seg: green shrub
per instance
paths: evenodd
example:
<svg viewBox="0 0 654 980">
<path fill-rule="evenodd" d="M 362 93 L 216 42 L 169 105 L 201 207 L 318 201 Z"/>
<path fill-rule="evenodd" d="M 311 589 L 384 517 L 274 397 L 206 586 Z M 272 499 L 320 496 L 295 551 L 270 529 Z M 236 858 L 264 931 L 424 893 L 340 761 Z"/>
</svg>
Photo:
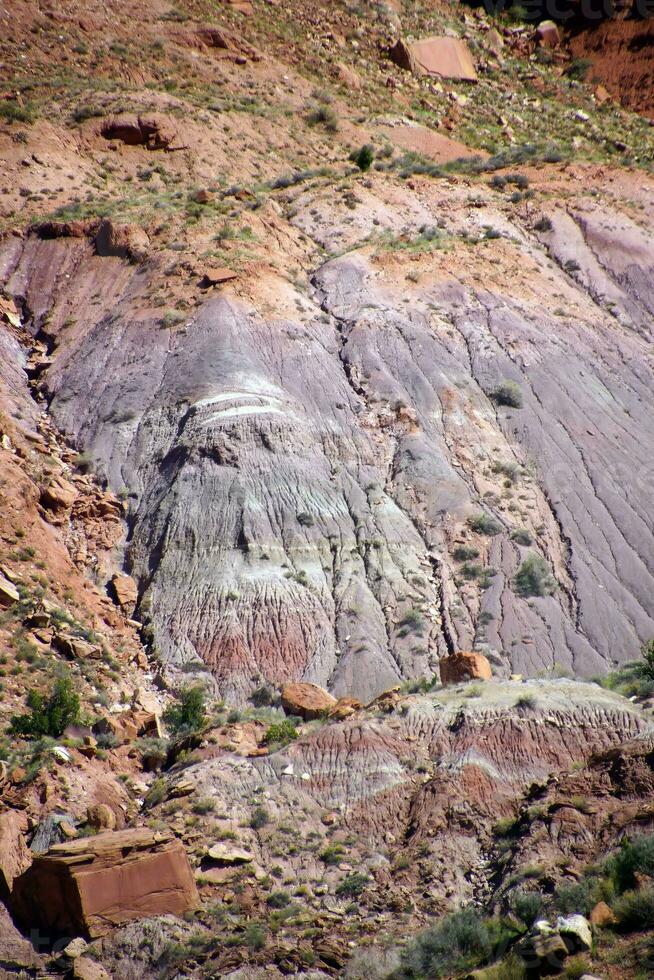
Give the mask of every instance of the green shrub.
<svg viewBox="0 0 654 980">
<path fill-rule="evenodd" d="M 0 117 L 6 121 L 11 122 L 21 122 L 29 124 L 34 122 L 37 115 L 35 107 L 29 103 L 20 104 L 17 100 L 10 99 L 8 100 L 0 100 Z"/>
<path fill-rule="evenodd" d="M 298 733 L 296 728 L 294 722 L 289 719 L 284 719 L 283 721 L 271 724 L 265 733 L 264 740 L 265 744 L 273 744 L 286 745 L 298 738 Z"/>
<path fill-rule="evenodd" d="M 625 928 L 642 930 L 654 928 L 654 884 L 639 889 L 627 891 L 613 903 L 613 910 L 617 917 L 620 926 Z"/>
<path fill-rule="evenodd" d="M 307 117 L 307 121 L 312 127 L 320 124 L 324 126 L 327 131 L 333 133 L 338 131 L 338 118 L 335 112 L 329 105 L 321 104 L 309 112 Z"/>
<path fill-rule="evenodd" d="M 267 897 L 266 902 L 269 907 L 275 909 L 281 909 L 286 907 L 290 904 L 291 898 L 287 892 L 283 891 L 274 891 Z"/>
<path fill-rule="evenodd" d="M 200 731 L 205 725 L 207 720 L 205 711 L 206 699 L 206 691 L 202 685 L 192 685 L 181 690 L 177 702 L 167 708 L 163 716 L 166 725 L 176 734 L 183 734 Z"/>
<path fill-rule="evenodd" d="M 515 707 L 529 710 L 533 710 L 537 706 L 537 701 L 534 695 L 530 694 L 524 694 L 517 699 L 515 703 Z"/>
<path fill-rule="evenodd" d="M 337 865 L 342 859 L 344 851 L 342 845 L 338 843 L 334 843 L 326 846 L 324 850 L 320 853 L 320 858 L 326 865 L 330 866 Z"/>
<path fill-rule="evenodd" d="M 394 975 L 403 980 L 419 980 L 446 977 L 475 968 L 491 959 L 496 943 L 495 931 L 473 909 L 465 908 L 445 917 L 435 925 L 423 931 L 402 951 L 400 967 Z"/>
<path fill-rule="evenodd" d="M 342 896 L 353 897 L 360 895 L 364 890 L 370 879 L 367 875 L 363 873 L 355 872 L 344 878 L 337 886 L 335 890 L 336 895 Z"/>
<path fill-rule="evenodd" d="M 41 738 L 45 736 L 59 739 L 68 725 L 76 723 L 79 719 L 80 709 L 80 699 L 74 688 L 70 675 L 63 675 L 56 680 L 48 697 L 33 689 L 27 694 L 27 704 L 30 709 L 30 713 L 12 716 L 10 730 L 14 734 L 31 738 Z"/>
<path fill-rule="evenodd" d="M 368 171 L 373 163 L 374 157 L 374 148 L 369 144 L 364 144 L 359 150 L 354 152 L 351 157 L 353 161 L 362 172 Z"/>
<path fill-rule="evenodd" d="M 252 922 L 247 925 L 244 936 L 245 942 L 250 952 L 255 952 L 263 948 L 266 943 L 266 932 L 260 923 Z"/>
<path fill-rule="evenodd" d="M 556 583 L 550 573 L 548 565 L 543 556 L 532 554 L 521 564 L 514 578 L 514 587 L 517 594 L 523 597 L 537 596 L 541 597 L 552 594 L 556 588 Z"/>
<path fill-rule="evenodd" d="M 260 829 L 268 823 L 270 818 L 267 810 L 262 807 L 258 807 L 253 811 L 250 823 L 251 828 L 256 829 Z"/>
<path fill-rule="evenodd" d="M 498 405 L 516 408 L 521 408 L 523 403 L 521 388 L 517 382 L 505 379 L 495 388 L 492 396 Z"/>
<path fill-rule="evenodd" d="M 459 561 L 468 561 L 477 558 L 479 555 L 479 550 L 473 546 L 461 545 L 455 548 L 452 553 L 454 560 Z"/>
<path fill-rule="evenodd" d="M 493 517 L 485 513 L 480 513 L 469 518 L 467 522 L 469 527 L 474 531 L 478 533 L 490 536 L 494 536 L 500 533 L 502 529 L 502 525 Z"/>
<path fill-rule="evenodd" d="M 636 873 L 654 877 L 654 835 L 641 835 L 632 839 L 624 838 L 621 842 L 619 850 L 608 858 L 604 864 L 603 871 L 612 879 L 619 893 L 636 885 Z"/>
<path fill-rule="evenodd" d="M 543 906 L 543 897 L 541 893 L 537 891 L 529 891 L 523 890 L 515 893 L 512 898 L 512 908 L 515 913 L 527 927 L 530 927 L 536 919 L 540 916 Z"/>
<path fill-rule="evenodd" d="M 595 905 L 600 901 L 609 901 L 615 892 L 611 882 L 596 875 L 589 875 L 578 882 L 559 886 L 555 893 L 555 904 L 557 911 L 563 914 L 579 913 L 588 916 Z"/>
<path fill-rule="evenodd" d="M 533 539 L 531 533 L 527 530 L 523 528 L 516 528 L 511 534 L 511 540 L 515 541 L 518 544 L 524 546 L 528 546 L 532 544 Z"/>
</svg>

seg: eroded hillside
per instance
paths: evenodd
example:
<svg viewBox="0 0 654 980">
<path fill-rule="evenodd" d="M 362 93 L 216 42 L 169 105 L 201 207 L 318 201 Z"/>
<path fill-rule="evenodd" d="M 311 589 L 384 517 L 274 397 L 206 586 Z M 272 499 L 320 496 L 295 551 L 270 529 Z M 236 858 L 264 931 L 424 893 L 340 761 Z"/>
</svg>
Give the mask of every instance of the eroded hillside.
<svg viewBox="0 0 654 980">
<path fill-rule="evenodd" d="M 506 953 L 532 925 L 521 896 L 554 918 L 571 886 L 627 836 L 652 832 L 651 684 L 619 685 L 638 705 L 587 681 L 636 658 L 654 632 L 652 516 L 654 274 L 654 129 L 580 76 L 567 48 L 539 45 L 532 27 L 453 3 L 240 3 L 25 3 L 2 10 L 0 128 L 0 396 L 2 723 L 0 898 L 4 902 L 36 853 L 74 868 L 109 865 L 142 850 L 184 878 L 184 888 L 152 878 L 152 892 L 173 915 L 142 917 L 117 931 L 99 926 L 79 964 L 31 949 L 6 918 L 2 968 L 99 980 L 136 977 L 389 976 L 408 937 L 460 904 L 504 918 Z M 390 58 L 395 42 L 433 34 L 465 39 L 477 74 L 476 84 L 415 75 Z M 29 688 L 46 695 L 63 675 L 81 701 L 73 724 L 18 733 Z M 591 966 L 605 976 L 636 978 L 644 960 L 618 931 L 597 933 Z M 494 680 L 439 686 L 439 662 L 461 649 L 487 656 Z M 314 713 L 279 700 L 282 685 L 301 679 L 333 692 Z M 590 897 L 610 897 L 614 926 L 624 922 L 608 870 L 569 911 L 591 913 Z M 193 723 L 175 723 L 180 694 L 198 681 L 207 692 Z M 23 882 L 23 913 L 42 893 Z"/>
</svg>

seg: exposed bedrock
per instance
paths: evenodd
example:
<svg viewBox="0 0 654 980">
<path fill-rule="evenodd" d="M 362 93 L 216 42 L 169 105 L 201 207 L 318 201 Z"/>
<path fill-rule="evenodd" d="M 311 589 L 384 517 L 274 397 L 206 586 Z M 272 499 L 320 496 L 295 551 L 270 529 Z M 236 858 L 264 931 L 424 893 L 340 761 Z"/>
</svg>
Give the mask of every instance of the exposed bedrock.
<svg viewBox="0 0 654 980">
<path fill-rule="evenodd" d="M 431 674 L 447 651 L 477 647 L 489 657 L 497 674 L 534 673 L 558 667 L 587 676 L 636 655 L 640 643 L 654 633 L 654 553 L 650 504 L 654 447 L 652 363 L 652 239 L 632 220 L 585 202 L 551 214 L 551 229 L 538 235 L 514 221 L 491 263 L 487 251 L 435 252 L 419 260 L 410 278 L 400 255 L 381 257 L 367 246 L 328 261 L 313 273 L 302 319 L 264 317 L 252 302 L 226 294 L 203 299 L 175 329 L 165 329 L 148 288 L 167 274 L 156 256 L 137 266 L 115 257 L 98 257 L 85 239 L 8 239 L 0 255 L 0 274 L 31 330 L 51 343 L 53 361 L 40 380 L 56 422 L 93 458 L 96 471 L 131 503 L 123 565 L 139 584 L 138 615 L 151 625 L 155 645 L 167 664 L 208 666 L 222 696 L 240 701 L 262 683 L 304 679 L 365 700 L 403 678 Z M 552 595 L 520 596 L 513 576 L 530 551 L 544 556 L 558 585 Z M 405 189 L 410 228 L 438 215 L 442 202 L 417 203 Z M 522 408 L 499 406 L 492 394 L 504 378 L 520 385 Z M 466 519 L 483 511 L 500 524 L 492 537 L 470 531 Z M 478 550 L 477 569 L 468 574 L 453 552 L 463 545 Z M 294 220 L 321 243 L 308 215 L 315 202 L 308 196 Z M 329 228 L 352 232 L 338 208 L 332 209 Z M 270 274 L 272 306 L 281 281 Z"/>
</svg>

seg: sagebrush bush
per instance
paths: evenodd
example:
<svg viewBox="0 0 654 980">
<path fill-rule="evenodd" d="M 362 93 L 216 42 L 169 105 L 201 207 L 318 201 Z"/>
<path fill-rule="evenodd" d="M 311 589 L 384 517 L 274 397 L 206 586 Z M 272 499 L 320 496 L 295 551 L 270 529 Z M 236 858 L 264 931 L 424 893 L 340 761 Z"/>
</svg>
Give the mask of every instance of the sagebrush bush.
<svg viewBox="0 0 654 980">
<path fill-rule="evenodd" d="M 641 835 L 631 839 L 623 838 L 619 850 L 607 859 L 603 867 L 604 873 L 608 875 L 619 892 L 635 887 L 636 881 L 636 873 L 654 877 L 654 835 Z"/>
<path fill-rule="evenodd" d="M 466 908 L 450 914 L 418 935 L 406 948 L 401 955 L 401 965 L 392 975 L 400 980 L 412 980 L 447 977 L 476 967 L 490 961 L 498 950 L 514 932 L 495 920 L 484 920 L 474 909 Z"/>
<path fill-rule="evenodd" d="M 480 513 L 469 518 L 467 522 L 470 528 L 475 532 L 490 536 L 494 536 L 500 533 L 502 529 L 500 522 L 493 517 L 485 513 Z"/>
<path fill-rule="evenodd" d="M 654 928 L 654 886 L 647 886 L 642 888 L 627 891 L 613 903 L 613 910 L 618 920 L 619 925 L 628 929 L 649 929 Z"/>
<path fill-rule="evenodd" d="M 517 594 L 523 597 L 529 597 L 533 596 L 540 597 L 550 595 L 556 590 L 556 583 L 550 573 L 549 567 L 543 556 L 532 554 L 520 566 L 514 578 L 514 587 Z"/>
<path fill-rule="evenodd" d="M 365 873 L 355 872 L 344 878 L 336 887 L 335 893 L 340 896 L 354 897 L 360 895 L 364 890 L 370 879 Z"/>
<path fill-rule="evenodd" d="M 494 389 L 493 394 L 494 399 L 499 405 L 516 408 L 521 408 L 523 403 L 522 394 L 520 386 L 517 382 L 511 380 L 505 379 Z"/>
<path fill-rule="evenodd" d="M 540 891 L 532 891 L 523 890 L 515 892 L 512 898 L 512 906 L 513 910 L 526 926 L 530 927 L 536 919 L 540 916 L 543 906 L 543 897 Z"/>
</svg>

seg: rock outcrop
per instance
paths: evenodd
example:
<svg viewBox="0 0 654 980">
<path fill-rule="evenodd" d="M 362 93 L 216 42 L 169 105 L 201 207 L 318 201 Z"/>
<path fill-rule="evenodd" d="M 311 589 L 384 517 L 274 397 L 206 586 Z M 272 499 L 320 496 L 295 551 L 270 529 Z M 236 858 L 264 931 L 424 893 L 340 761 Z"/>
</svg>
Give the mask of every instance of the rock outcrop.
<svg viewBox="0 0 654 980">
<path fill-rule="evenodd" d="M 439 666 L 441 683 L 447 685 L 469 680 L 490 680 L 492 676 L 491 666 L 487 658 L 479 654 L 467 652 L 460 652 L 441 659 Z"/>
<path fill-rule="evenodd" d="M 476 81 L 477 75 L 471 54 L 465 41 L 461 39 L 442 36 L 434 36 L 411 42 L 400 39 L 390 51 L 391 58 L 397 65 L 418 75 L 431 75 L 451 80 Z"/>
<path fill-rule="evenodd" d="M 317 685 L 308 683 L 294 683 L 284 685 L 281 691 L 281 699 L 282 705 L 287 714 L 299 716 L 305 720 L 321 717 L 330 712 L 337 704 L 337 699 L 331 695 L 325 690 Z"/>
<path fill-rule="evenodd" d="M 44 855 L 36 857 L 30 867 L 14 881 L 10 900 L 13 917 L 26 929 L 37 928 L 53 939 L 62 935 L 91 938 L 104 935 L 111 929 L 134 918 L 169 913 L 180 915 L 198 904 L 197 890 L 184 848 L 168 834 L 141 829 L 101 833 L 97 836 L 55 845 Z"/>
</svg>

